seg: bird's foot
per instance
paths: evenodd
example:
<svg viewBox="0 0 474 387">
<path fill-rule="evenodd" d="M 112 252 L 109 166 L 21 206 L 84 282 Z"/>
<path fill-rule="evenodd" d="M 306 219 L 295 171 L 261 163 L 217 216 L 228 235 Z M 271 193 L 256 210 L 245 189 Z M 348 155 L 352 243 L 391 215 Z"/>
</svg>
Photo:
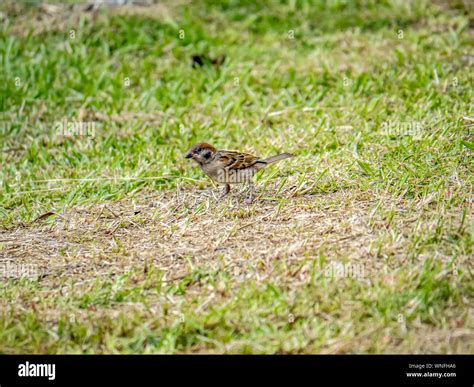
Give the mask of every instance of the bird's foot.
<svg viewBox="0 0 474 387">
<path fill-rule="evenodd" d="M 230 185 L 228 184 L 227 183 L 224 191 L 218 198 L 219 202 L 221 200 L 229 194 L 230 190 Z"/>
<path fill-rule="evenodd" d="M 254 187 L 253 186 L 251 180 L 249 183 L 249 188 L 247 196 L 245 200 L 245 203 L 248 205 L 252 204 L 253 200 Z"/>
</svg>

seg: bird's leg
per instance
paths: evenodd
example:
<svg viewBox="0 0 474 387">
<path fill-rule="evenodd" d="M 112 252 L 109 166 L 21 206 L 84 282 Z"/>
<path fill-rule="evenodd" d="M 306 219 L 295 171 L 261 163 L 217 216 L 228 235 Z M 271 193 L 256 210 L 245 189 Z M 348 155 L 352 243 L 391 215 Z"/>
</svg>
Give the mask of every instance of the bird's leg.
<svg viewBox="0 0 474 387">
<path fill-rule="evenodd" d="M 224 191 L 219 198 L 220 199 L 221 199 L 227 195 L 230 191 L 231 189 L 230 184 L 226 183 L 225 185 L 225 189 Z"/>
<path fill-rule="evenodd" d="M 253 183 L 250 179 L 248 182 L 248 195 L 245 201 L 247 204 L 251 204 L 253 201 L 253 192 L 254 186 L 253 188 Z"/>
</svg>

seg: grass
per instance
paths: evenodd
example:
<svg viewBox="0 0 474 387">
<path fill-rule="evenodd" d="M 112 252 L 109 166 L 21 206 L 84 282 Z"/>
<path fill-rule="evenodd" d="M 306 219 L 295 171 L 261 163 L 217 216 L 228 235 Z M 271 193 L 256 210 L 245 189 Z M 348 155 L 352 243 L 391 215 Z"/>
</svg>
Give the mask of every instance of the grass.
<svg viewBox="0 0 474 387">
<path fill-rule="evenodd" d="M 153 6 L 86 11 L 78 2 L 70 6 L 43 7 L 39 2 L 8 2 L 0 4 L 0 65 L 3 81 L 0 86 L 0 270 L 0 353 L 407 353 L 473 353 L 473 268 L 472 264 L 473 216 L 473 27 L 472 8 L 460 1 L 312 1 L 280 2 L 166 2 Z M 216 188 L 183 155 L 192 144 L 203 140 L 225 149 L 245 150 L 265 157 L 283 150 L 297 154 L 257 177 L 258 201 L 247 207 L 238 188 L 229 198 L 217 203 Z M 35 274 L 26 279 L 20 272 L 28 268 Z M 75 133 L 68 125 L 85 124 Z M 225 54 L 224 64 L 211 62 Z M 191 63 L 198 55 L 203 65 Z"/>
</svg>

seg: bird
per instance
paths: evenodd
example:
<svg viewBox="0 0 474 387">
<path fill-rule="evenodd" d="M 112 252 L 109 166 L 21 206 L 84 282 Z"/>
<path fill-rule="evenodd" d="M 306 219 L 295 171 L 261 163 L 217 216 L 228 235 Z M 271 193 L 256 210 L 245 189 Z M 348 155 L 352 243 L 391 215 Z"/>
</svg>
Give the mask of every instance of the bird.
<svg viewBox="0 0 474 387">
<path fill-rule="evenodd" d="M 225 184 L 225 189 L 219 199 L 223 198 L 230 192 L 231 188 L 230 184 L 239 183 L 246 183 L 249 187 L 249 193 L 245 201 L 250 204 L 253 200 L 253 176 L 259 171 L 271 164 L 295 156 L 290 153 L 281 153 L 265 159 L 246 153 L 223 150 L 218 150 L 213 146 L 203 141 L 192 146 L 187 152 L 185 156 L 186 159 L 193 159 L 201 168 L 204 173 L 214 181 L 218 183 Z"/>
</svg>

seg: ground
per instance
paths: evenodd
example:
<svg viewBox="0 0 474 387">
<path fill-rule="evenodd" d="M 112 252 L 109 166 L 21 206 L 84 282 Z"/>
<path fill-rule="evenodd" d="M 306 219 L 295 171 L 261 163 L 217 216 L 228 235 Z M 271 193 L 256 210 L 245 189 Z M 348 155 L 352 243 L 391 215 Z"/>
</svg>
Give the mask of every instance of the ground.
<svg viewBox="0 0 474 387">
<path fill-rule="evenodd" d="M 464 1 L 322 1 L 214 3 L 164 2 L 157 5 L 92 9 L 77 2 L 71 5 L 9 2 L 0 5 L 0 66 L 5 79 L 1 89 L 0 166 L 0 353 L 473 353 L 473 152 L 473 9 Z M 183 154 L 197 141 L 207 141 L 220 148 L 245 151 L 266 157 L 284 151 L 297 156 L 271 166 L 256 178 L 256 201 L 247 206 L 243 189 L 236 186 L 228 197 L 218 201 L 220 190 Z"/>
</svg>

